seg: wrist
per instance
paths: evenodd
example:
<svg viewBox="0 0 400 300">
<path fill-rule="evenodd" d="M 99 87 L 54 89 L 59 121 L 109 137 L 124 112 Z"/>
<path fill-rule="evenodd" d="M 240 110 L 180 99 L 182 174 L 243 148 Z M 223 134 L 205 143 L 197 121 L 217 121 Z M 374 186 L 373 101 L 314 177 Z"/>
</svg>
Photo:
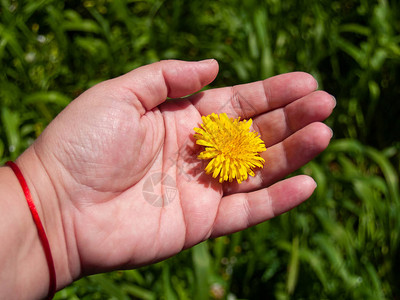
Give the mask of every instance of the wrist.
<svg viewBox="0 0 400 300">
<path fill-rule="evenodd" d="M 37 297 L 44 296 L 47 291 L 48 286 L 43 285 L 42 280 L 50 280 L 42 275 L 48 273 L 48 270 L 45 259 L 33 220 L 19 183 L 12 170 L 7 167 L 0 168 L 0 210 L 2 222 L 0 229 L 0 234 L 2 241 L 2 245 L 0 248 L 0 263 L 2 267 L 0 271 L 0 279 L 2 283 L 0 286 L 0 298 L 10 298 L 27 299 L 33 296 Z"/>
<path fill-rule="evenodd" d="M 56 284 L 57 290 L 67 285 L 73 281 L 70 269 L 68 250 L 64 232 L 64 226 L 62 220 L 62 212 L 57 194 L 50 177 L 48 176 L 45 168 L 35 153 L 33 146 L 24 152 L 16 161 L 29 189 L 36 210 L 44 229 L 49 245 L 57 279 Z M 15 246 L 13 252 L 20 252 L 15 259 L 16 285 L 11 292 L 16 291 L 26 294 L 29 298 L 44 297 L 48 294 L 50 281 L 49 263 L 46 259 L 45 251 L 38 232 L 38 228 L 34 221 L 21 186 L 16 176 L 9 167 L 3 171 L 5 180 L 8 178 L 12 183 L 12 188 L 13 202 L 20 204 L 14 207 L 14 225 L 10 221 L 9 227 L 14 226 L 15 234 L 25 238 L 20 239 L 24 243 L 13 243 Z M 8 195 L 7 188 L 2 190 Z M 11 204 L 9 199 L 8 204 Z"/>
</svg>

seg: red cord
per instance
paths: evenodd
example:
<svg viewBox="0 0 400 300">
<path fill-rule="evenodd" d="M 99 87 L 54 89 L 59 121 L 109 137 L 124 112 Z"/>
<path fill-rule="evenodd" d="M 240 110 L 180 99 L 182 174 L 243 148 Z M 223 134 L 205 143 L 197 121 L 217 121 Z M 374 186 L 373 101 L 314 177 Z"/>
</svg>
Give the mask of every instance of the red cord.
<svg viewBox="0 0 400 300">
<path fill-rule="evenodd" d="M 48 265 L 50 277 L 49 289 L 47 299 L 53 299 L 56 291 L 56 274 L 53 260 L 48 240 L 43 226 L 35 206 L 28 186 L 26 182 L 22 173 L 17 165 L 13 161 L 9 161 L 5 164 L 12 169 L 16 176 L 22 188 L 29 207 L 39 235 L 45 254 Z"/>
</svg>

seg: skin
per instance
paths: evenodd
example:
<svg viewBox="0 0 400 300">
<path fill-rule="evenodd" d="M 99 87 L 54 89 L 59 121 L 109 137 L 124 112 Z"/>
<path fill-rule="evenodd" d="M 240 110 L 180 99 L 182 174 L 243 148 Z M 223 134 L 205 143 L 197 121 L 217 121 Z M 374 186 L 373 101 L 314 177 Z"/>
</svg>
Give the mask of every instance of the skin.
<svg viewBox="0 0 400 300">
<path fill-rule="evenodd" d="M 100 83 L 79 96 L 54 119 L 32 146 L 16 160 L 27 181 L 48 236 L 56 267 L 58 290 L 84 275 L 124 268 L 133 268 L 162 260 L 207 239 L 239 231 L 284 213 L 309 198 L 316 186 L 313 178 L 303 175 L 280 180 L 308 162 L 327 147 L 333 132 L 322 123 L 331 113 L 336 100 L 324 91 L 316 91 L 317 83 L 311 75 L 300 72 L 290 73 L 243 85 L 208 90 L 180 99 L 196 92 L 214 80 L 218 72 L 217 61 L 186 62 L 170 60 L 143 66 L 117 78 Z M 240 185 L 234 182 L 222 184 L 202 171 L 206 164 L 195 157 L 201 149 L 193 139 L 193 128 L 200 126 L 201 115 L 225 112 L 231 117 L 253 118 L 253 130 L 259 131 L 268 149 L 262 155 L 266 162 L 265 168 L 256 170 L 256 175 Z M 0 290 L 0 296 L 24 286 L 19 292 L 20 299 L 45 296 L 47 292 L 48 276 L 47 264 L 18 183 L 8 168 L 0 168 L 0 196 L 0 215 L 7 209 L 6 225 L 12 230 L 0 230 L 1 234 L 14 235 L 0 251 L 0 262 L 7 265 L 0 278 L 12 277 L 15 281 Z M 145 182 L 166 173 L 176 187 L 173 198 L 167 196 L 165 184 L 154 184 L 154 193 L 163 195 L 164 205 L 156 206 L 148 202 L 143 190 Z M 22 285 L 19 273 L 23 265 L 30 283 Z M 29 275 L 26 264 L 40 271 Z M 10 202 L 13 197 L 14 208 L 10 209 Z M 17 252 L 10 259 L 10 251 Z M 33 263 L 32 256 L 37 258 Z"/>
</svg>

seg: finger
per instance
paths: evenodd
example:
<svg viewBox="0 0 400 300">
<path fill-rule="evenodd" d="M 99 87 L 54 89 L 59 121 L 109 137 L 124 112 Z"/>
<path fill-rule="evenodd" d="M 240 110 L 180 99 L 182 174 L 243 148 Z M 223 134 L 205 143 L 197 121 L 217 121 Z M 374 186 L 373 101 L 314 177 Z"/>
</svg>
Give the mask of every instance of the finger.
<svg viewBox="0 0 400 300">
<path fill-rule="evenodd" d="M 224 186 L 224 193 L 229 194 L 233 193 L 257 190 L 270 185 L 283 178 L 307 163 L 320 153 L 327 147 L 332 136 L 332 132 L 329 127 L 322 123 L 317 122 L 308 125 L 287 138 L 283 141 L 268 148 L 262 155 L 266 162 L 263 169 L 257 169 L 255 177 L 250 177 L 247 181 L 240 184 L 234 182 Z"/>
<path fill-rule="evenodd" d="M 204 91 L 191 97 L 192 102 L 202 115 L 208 115 L 212 113 L 226 113 L 231 117 L 241 116 L 243 118 L 248 118 L 286 105 L 291 102 L 308 94 L 317 88 L 317 81 L 309 74 L 301 72 L 295 72 L 280 75 L 269 78 L 265 80 L 252 83 Z"/>
<path fill-rule="evenodd" d="M 118 92 L 127 92 L 127 99 L 131 99 L 133 95 L 133 100 L 138 100 L 145 110 L 150 110 L 165 101 L 167 97 L 182 97 L 197 91 L 214 80 L 218 72 L 218 64 L 216 60 L 212 59 L 196 62 L 191 62 L 172 60 L 162 61 L 141 67 L 108 82 L 108 86 L 112 82 L 113 86 L 113 90 L 118 90 Z"/>
<path fill-rule="evenodd" d="M 267 188 L 253 192 L 235 194 L 223 197 L 221 201 L 215 221 L 211 233 L 211 237 L 216 237 L 228 234 L 242 230 L 265 221 L 283 213 L 295 207 L 310 197 L 316 186 L 315 180 L 305 175 L 300 175 L 279 182 Z"/>
<path fill-rule="evenodd" d="M 295 132 L 308 125 L 314 122 L 320 122 L 328 118 L 336 104 L 335 98 L 329 94 L 323 91 L 316 91 L 291 103 L 284 107 L 261 115 L 255 118 L 253 124 L 253 128 L 260 133 L 262 139 L 268 147 L 280 142 Z"/>
</svg>

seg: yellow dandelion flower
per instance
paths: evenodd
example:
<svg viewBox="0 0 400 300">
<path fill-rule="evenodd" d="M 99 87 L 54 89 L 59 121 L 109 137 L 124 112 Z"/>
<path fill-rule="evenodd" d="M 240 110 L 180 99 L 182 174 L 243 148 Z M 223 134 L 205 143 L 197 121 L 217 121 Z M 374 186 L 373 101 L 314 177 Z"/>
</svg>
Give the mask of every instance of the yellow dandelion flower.
<svg viewBox="0 0 400 300">
<path fill-rule="evenodd" d="M 218 114 L 213 113 L 210 115 L 202 117 L 203 124 L 201 124 L 201 128 L 194 128 L 196 141 L 198 145 L 205 146 L 205 150 L 198 155 L 199 159 L 211 160 L 205 168 L 206 174 L 211 174 L 215 179 L 219 174 L 219 183 L 226 181 L 232 182 L 235 178 L 239 184 L 248 178 L 248 175 L 254 176 L 254 168 L 258 167 L 263 168 L 265 161 L 259 154 L 267 149 L 257 132 L 249 130 L 253 119 L 244 120 L 229 118 L 226 113 Z"/>
</svg>

